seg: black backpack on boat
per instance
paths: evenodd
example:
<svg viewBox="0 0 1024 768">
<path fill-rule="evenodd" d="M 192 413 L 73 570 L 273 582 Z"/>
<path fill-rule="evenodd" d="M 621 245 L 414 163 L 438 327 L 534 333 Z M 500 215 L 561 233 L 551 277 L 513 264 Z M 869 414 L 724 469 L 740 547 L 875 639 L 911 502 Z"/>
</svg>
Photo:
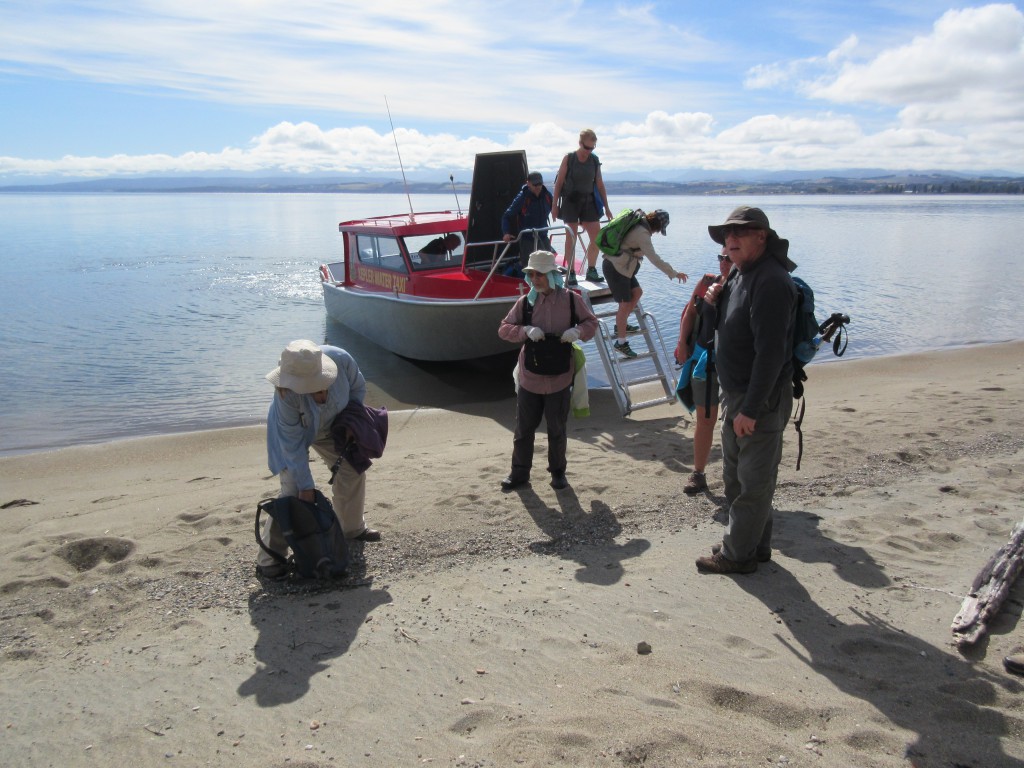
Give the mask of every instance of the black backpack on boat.
<svg viewBox="0 0 1024 768">
<path fill-rule="evenodd" d="M 320 491 L 316 490 L 316 503 L 310 503 L 293 496 L 265 499 L 257 505 L 255 528 L 256 539 L 260 547 L 280 563 L 304 578 L 335 579 L 345 576 L 350 559 L 347 543 L 330 502 Z M 287 557 L 267 547 L 261 537 L 261 513 L 266 513 L 276 522 L 292 551 L 292 555 Z"/>
</svg>

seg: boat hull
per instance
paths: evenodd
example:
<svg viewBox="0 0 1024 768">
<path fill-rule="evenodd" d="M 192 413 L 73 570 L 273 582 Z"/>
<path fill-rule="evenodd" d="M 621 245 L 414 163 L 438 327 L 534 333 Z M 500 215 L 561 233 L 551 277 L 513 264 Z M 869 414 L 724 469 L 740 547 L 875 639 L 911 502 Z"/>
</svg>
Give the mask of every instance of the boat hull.
<svg viewBox="0 0 1024 768">
<path fill-rule="evenodd" d="M 454 361 L 469 360 L 504 354 L 517 350 L 517 346 L 498 338 L 498 327 L 519 296 L 482 299 L 473 301 L 434 299 L 401 294 L 370 291 L 356 287 L 333 284 L 325 281 L 323 285 L 324 302 L 328 316 L 380 346 L 400 356 L 420 361 Z"/>
</svg>

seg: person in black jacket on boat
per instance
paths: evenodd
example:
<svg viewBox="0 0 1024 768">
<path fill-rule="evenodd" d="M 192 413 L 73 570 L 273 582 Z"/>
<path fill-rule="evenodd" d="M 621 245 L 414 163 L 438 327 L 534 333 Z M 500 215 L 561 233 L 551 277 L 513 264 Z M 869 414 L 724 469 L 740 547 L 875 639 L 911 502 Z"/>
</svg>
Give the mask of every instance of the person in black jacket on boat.
<svg viewBox="0 0 1024 768">
<path fill-rule="evenodd" d="M 504 242 L 510 242 L 519 234 L 519 275 L 525 269 L 531 253 L 539 250 L 552 251 L 548 234 L 545 230 L 549 225 L 549 218 L 552 208 L 553 197 L 544 185 L 542 174 L 535 171 L 528 174 L 527 181 L 502 216 L 501 225 Z"/>
</svg>

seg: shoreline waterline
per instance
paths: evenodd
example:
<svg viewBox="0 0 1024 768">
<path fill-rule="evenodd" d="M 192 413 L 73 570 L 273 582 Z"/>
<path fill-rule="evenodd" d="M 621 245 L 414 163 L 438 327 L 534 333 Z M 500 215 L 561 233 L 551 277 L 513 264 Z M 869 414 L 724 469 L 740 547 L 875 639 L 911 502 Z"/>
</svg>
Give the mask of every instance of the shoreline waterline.
<svg viewBox="0 0 1024 768">
<path fill-rule="evenodd" d="M 50 454 L 68 450 L 99 447 L 135 441 L 181 438 L 208 433 L 219 434 L 232 431 L 265 430 L 265 418 L 252 421 L 222 424 L 201 429 L 187 429 L 111 436 L 103 439 L 28 448 L 15 448 L 0 450 L 0 460 L 39 454 Z M 372 382 L 367 381 L 367 403 L 378 407 L 385 406 L 392 417 L 408 418 L 411 414 L 457 413 L 503 420 L 515 416 L 511 397 L 495 400 L 466 401 L 457 408 L 399 403 L 383 394 Z M 950 355 L 983 347 L 1024 345 L 1024 339 L 989 342 L 972 342 L 936 349 L 857 358 L 848 360 L 834 357 L 829 351 L 825 359 L 813 361 L 810 367 L 811 382 L 808 386 L 808 398 L 814 399 L 813 375 L 828 368 L 830 376 L 838 365 L 849 366 L 884 365 L 901 360 L 909 363 L 934 356 Z M 615 406 L 608 386 L 591 387 L 590 391 L 600 398 L 606 398 L 611 408 Z M 681 420 L 691 417 L 684 409 L 678 407 L 677 412 Z"/>
<path fill-rule="evenodd" d="M 256 424 L 266 417 L 268 397 L 264 376 L 288 341 L 304 338 L 345 348 L 355 356 L 380 404 L 462 409 L 468 403 L 502 401 L 513 396 L 511 381 L 462 366 L 419 364 L 387 353 L 325 316 L 318 266 L 342 257 L 337 222 L 406 209 L 403 195 L 175 194 L 51 197 L 0 196 L 0 369 L 0 456 L 120 438 Z M 1024 282 L 1024 262 L 1002 257 L 1024 212 L 1024 196 L 948 196 L 906 199 L 815 196 L 686 198 L 639 196 L 617 200 L 616 206 L 666 209 L 674 221 L 667 237 L 655 239 L 660 256 L 692 278 L 684 286 L 645 266 L 640 275 L 643 309 L 657 320 L 668 351 L 675 345 L 679 315 L 701 273 L 718 268 L 715 250 L 705 228 L 739 204 L 760 205 L 790 246 L 799 274 L 813 289 L 819 318 L 840 310 L 851 317 L 849 346 L 842 361 L 1015 338 L 1024 324 L 1024 310 L 1016 287 Z M 415 196 L 415 209 L 444 208 L 443 196 Z M 587 350 L 594 387 L 603 374 L 593 344 Z M 830 352 L 822 350 L 817 359 L 831 365 Z"/>
</svg>

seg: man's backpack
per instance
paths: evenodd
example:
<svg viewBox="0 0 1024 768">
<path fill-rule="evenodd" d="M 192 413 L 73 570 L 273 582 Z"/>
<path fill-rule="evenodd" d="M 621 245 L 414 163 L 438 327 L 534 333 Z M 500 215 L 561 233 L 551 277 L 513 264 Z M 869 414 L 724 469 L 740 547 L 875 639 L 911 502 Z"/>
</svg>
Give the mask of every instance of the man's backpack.
<svg viewBox="0 0 1024 768">
<path fill-rule="evenodd" d="M 606 255 L 613 256 L 617 255 L 621 252 L 622 242 L 627 233 L 643 219 L 646 215 L 641 209 L 624 209 L 599 231 L 597 238 L 597 243 L 600 251 Z"/>
<path fill-rule="evenodd" d="M 350 558 L 348 546 L 330 501 L 317 489 L 315 503 L 306 502 L 294 496 L 265 499 L 257 505 L 255 532 L 259 546 L 277 561 L 304 578 L 330 579 L 344 577 Z M 292 555 L 287 557 L 267 547 L 261 537 L 261 513 L 266 513 L 276 522 L 292 551 Z"/>
<path fill-rule="evenodd" d="M 808 379 L 804 368 L 814 357 L 820 344 L 819 324 L 815 317 L 814 294 L 809 285 L 799 277 L 791 276 L 797 288 L 797 305 L 793 336 L 793 394 L 795 399 L 802 398 L 804 389 L 803 382 Z"/>
<path fill-rule="evenodd" d="M 845 351 L 848 339 L 845 327 L 850 321 L 849 316 L 839 313 L 833 313 L 824 323 L 818 324 L 815 315 L 814 292 L 802 278 L 791 276 L 797 288 L 797 305 L 793 336 L 793 400 L 799 400 L 794 416 L 794 425 L 798 435 L 798 452 L 796 468 L 799 471 L 803 448 L 802 423 L 805 410 L 804 383 L 807 379 L 806 366 L 814 357 L 822 342 L 832 340 L 834 355 L 841 356 Z"/>
</svg>

